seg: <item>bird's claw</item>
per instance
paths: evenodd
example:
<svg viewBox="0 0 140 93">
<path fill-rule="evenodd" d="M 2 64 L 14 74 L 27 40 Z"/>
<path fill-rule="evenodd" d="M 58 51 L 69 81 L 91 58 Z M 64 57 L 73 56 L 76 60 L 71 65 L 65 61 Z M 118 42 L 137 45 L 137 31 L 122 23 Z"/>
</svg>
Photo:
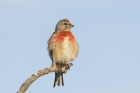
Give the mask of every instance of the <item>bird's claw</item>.
<svg viewBox="0 0 140 93">
<path fill-rule="evenodd" d="M 70 70 L 70 68 L 69 64 L 64 65 L 66 66 L 66 69 Z"/>
</svg>

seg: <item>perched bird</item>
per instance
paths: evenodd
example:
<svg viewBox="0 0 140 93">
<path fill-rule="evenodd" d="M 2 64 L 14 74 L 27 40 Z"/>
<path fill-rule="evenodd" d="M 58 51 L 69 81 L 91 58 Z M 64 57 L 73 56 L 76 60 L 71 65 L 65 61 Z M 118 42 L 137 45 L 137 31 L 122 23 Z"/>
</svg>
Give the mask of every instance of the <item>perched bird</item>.
<svg viewBox="0 0 140 93">
<path fill-rule="evenodd" d="M 78 43 L 77 43 L 75 38 L 70 30 L 70 29 L 75 26 L 73 25 L 72 25 L 68 19 L 63 19 L 59 21 L 56 25 L 55 31 L 52 35 L 48 41 L 48 49 L 49 55 L 52 61 L 52 64 L 55 64 L 58 69 L 62 69 L 61 68 L 66 65 L 77 57 L 79 49 Z M 63 73 L 61 70 L 56 72 L 55 73 L 54 87 L 53 85 L 54 88 L 57 84 L 59 87 L 61 83 L 63 87 L 64 85 L 63 77 Z"/>
</svg>

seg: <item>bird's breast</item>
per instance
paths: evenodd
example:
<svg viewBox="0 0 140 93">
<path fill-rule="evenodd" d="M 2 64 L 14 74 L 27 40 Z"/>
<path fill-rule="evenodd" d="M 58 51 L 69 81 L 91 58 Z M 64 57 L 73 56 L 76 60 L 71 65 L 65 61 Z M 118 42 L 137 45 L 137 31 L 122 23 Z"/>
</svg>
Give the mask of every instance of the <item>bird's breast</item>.
<svg viewBox="0 0 140 93">
<path fill-rule="evenodd" d="M 67 33 L 59 33 L 61 34 L 57 36 L 56 41 L 57 44 L 54 51 L 54 55 L 58 56 L 54 59 L 59 63 L 67 63 L 75 59 L 76 55 L 77 57 L 78 47 L 77 42 L 76 42 L 74 37 L 70 31 L 70 33 L 66 32 Z"/>
<path fill-rule="evenodd" d="M 74 41 L 75 39 L 73 35 L 70 31 L 64 31 L 60 32 L 55 36 L 54 37 L 56 41 L 56 42 L 60 42 L 66 39 L 71 40 L 69 41 Z"/>
</svg>

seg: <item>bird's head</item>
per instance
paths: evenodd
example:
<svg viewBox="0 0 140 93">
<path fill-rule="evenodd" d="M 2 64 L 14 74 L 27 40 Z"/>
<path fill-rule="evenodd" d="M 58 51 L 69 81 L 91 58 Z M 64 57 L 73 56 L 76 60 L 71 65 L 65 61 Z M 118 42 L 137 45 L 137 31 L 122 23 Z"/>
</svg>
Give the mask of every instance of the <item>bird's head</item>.
<svg viewBox="0 0 140 93">
<path fill-rule="evenodd" d="M 71 28 L 75 26 L 73 25 L 72 25 L 68 19 L 63 19 L 59 21 L 56 25 L 56 31 L 70 31 Z"/>
</svg>

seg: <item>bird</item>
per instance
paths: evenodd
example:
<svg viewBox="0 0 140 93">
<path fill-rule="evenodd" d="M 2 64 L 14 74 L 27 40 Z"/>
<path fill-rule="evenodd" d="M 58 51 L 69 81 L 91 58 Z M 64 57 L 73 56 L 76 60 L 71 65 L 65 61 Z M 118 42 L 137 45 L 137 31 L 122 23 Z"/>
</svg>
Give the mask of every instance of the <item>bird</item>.
<svg viewBox="0 0 140 93">
<path fill-rule="evenodd" d="M 55 64 L 58 69 L 60 69 L 59 71 L 55 72 L 55 76 L 53 88 L 54 87 L 57 85 L 60 86 L 60 83 L 63 87 L 64 85 L 63 76 L 63 72 L 61 70 L 62 67 L 68 64 L 76 58 L 79 52 L 79 46 L 74 36 L 71 31 L 71 27 L 72 28 L 75 26 L 66 18 L 59 20 L 58 23 L 56 25 L 55 30 L 51 36 L 48 41 L 48 45 L 47 50 L 48 48 L 49 55 L 52 61 L 52 64 Z"/>
</svg>

